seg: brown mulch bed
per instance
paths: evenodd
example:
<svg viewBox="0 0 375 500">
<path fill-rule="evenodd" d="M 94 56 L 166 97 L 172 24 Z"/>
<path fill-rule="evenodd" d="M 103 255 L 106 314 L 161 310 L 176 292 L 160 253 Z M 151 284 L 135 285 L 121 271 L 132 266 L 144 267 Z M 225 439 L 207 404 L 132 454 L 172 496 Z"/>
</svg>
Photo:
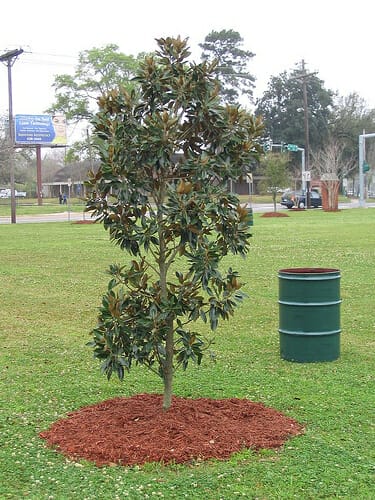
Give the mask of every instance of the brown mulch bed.
<svg viewBox="0 0 375 500">
<path fill-rule="evenodd" d="M 69 416 L 56 422 L 48 430 L 40 433 L 40 437 L 46 440 L 48 444 L 72 459 L 84 459 L 94 462 L 97 466 L 117 464 L 127 466 L 149 462 L 176 463 L 185 463 L 213 458 L 225 459 L 235 452 L 245 448 L 259 449 L 264 448 L 280 448 L 289 437 L 303 433 L 303 426 L 293 419 L 263 404 L 235 398 L 218 400 L 205 398 L 193 399 L 174 397 L 171 408 L 165 413 L 162 409 L 162 396 L 155 394 L 141 394 L 128 398 L 120 397 L 82 408 L 67 415 Z"/>
<path fill-rule="evenodd" d="M 281 212 L 266 212 L 262 214 L 261 217 L 289 217 L 289 215 L 285 213 Z"/>
<path fill-rule="evenodd" d="M 75 223 L 73 224 L 92 224 L 96 222 L 93 220 L 78 220 L 73 222 Z"/>
</svg>

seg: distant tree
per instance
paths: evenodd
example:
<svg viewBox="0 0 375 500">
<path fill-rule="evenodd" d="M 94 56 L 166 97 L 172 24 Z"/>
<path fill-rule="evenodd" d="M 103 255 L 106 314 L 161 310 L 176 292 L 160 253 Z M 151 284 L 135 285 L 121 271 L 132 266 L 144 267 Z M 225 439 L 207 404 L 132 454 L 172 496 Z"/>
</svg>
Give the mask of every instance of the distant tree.
<svg viewBox="0 0 375 500">
<path fill-rule="evenodd" d="M 365 100 L 356 93 L 352 93 L 347 96 L 337 96 L 334 101 L 331 123 L 331 132 L 334 137 L 341 140 L 350 140 L 358 144 L 358 135 L 365 130 L 369 131 L 375 129 L 375 109 L 369 109 L 369 108 Z"/>
<path fill-rule="evenodd" d="M 337 196 L 340 184 L 344 178 L 348 176 L 355 168 L 357 164 L 355 157 L 348 158 L 345 152 L 345 144 L 331 137 L 330 139 L 323 148 L 317 152 L 312 154 L 312 160 L 311 169 L 313 172 L 315 177 L 320 179 L 328 194 L 327 205 L 328 203 L 327 209 L 334 209 L 336 204 Z"/>
<path fill-rule="evenodd" d="M 116 44 L 109 44 L 103 47 L 83 51 L 79 55 L 78 64 L 73 75 L 65 74 L 55 76 L 54 85 L 56 101 L 47 111 L 52 114 L 59 112 L 64 113 L 68 120 L 77 122 L 83 119 L 90 120 L 98 110 L 97 99 L 105 93 L 115 88 L 122 86 L 129 90 L 135 88 L 135 83 L 131 81 L 139 67 L 139 62 L 143 59 L 143 55 L 135 56 L 122 54 Z"/>
<path fill-rule="evenodd" d="M 217 60 L 217 65 L 214 72 L 220 83 L 220 92 L 223 102 L 227 102 L 232 104 L 238 102 L 241 95 L 245 95 L 252 102 L 255 77 L 249 73 L 248 68 L 249 61 L 256 55 L 249 51 L 242 49 L 243 39 L 238 32 L 232 30 L 212 31 L 206 36 L 204 42 L 198 45 L 203 49 L 201 57 L 203 61 L 211 62 Z"/>
<path fill-rule="evenodd" d="M 276 143 L 290 143 L 297 144 L 301 147 L 305 147 L 304 105 L 302 84 L 300 79 L 301 73 L 300 68 L 290 72 L 284 72 L 277 76 L 271 77 L 267 89 L 256 105 L 256 115 L 263 118 L 265 125 L 265 135 L 270 138 Z M 309 132 L 309 140 L 311 149 L 317 149 L 323 146 L 327 135 L 331 116 L 333 100 L 333 92 L 324 88 L 323 81 L 313 74 L 307 80 L 307 89 Z"/>
<path fill-rule="evenodd" d="M 173 373 L 180 366 L 185 370 L 191 361 L 200 364 L 204 351 L 209 344 L 200 333 L 191 329 L 191 324 L 200 318 L 214 330 L 220 319 L 229 320 L 242 296 L 238 273 L 231 268 L 224 272 L 218 265 L 226 254 L 247 254 L 249 236 L 248 211 L 240 205 L 238 198 L 227 190 L 228 182 L 248 173 L 250 163 L 261 152 L 257 142 L 262 132 L 262 124 L 238 106 L 220 106 L 217 97 L 217 83 L 212 73 L 213 67 L 205 62 L 197 65 L 188 62 L 189 52 L 186 40 L 169 38 L 158 40 L 159 51 L 146 58 L 137 77 L 140 91 L 112 90 L 99 100 L 100 110 L 93 120 L 98 141 L 101 166 L 88 183 L 94 193 L 87 206 L 109 232 L 111 240 L 134 257 L 128 265 L 111 265 L 109 272 L 111 279 L 103 299 L 97 327 L 92 331 L 94 354 L 102 363 L 102 370 L 109 379 L 114 372 L 121 380 L 134 363 L 146 366 L 162 378 L 164 386 L 163 409 L 171 406 Z"/>
<path fill-rule="evenodd" d="M 341 145 L 342 150 L 341 155 L 343 160 L 353 160 L 358 161 L 358 136 L 364 132 L 371 133 L 375 132 L 375 109 L 370 109 L 364 99 L 360 97 L 357 93 L 352 93 L 345 97 L 337 96 L 334 103 L 330 126 L 330 135 L 337 143 Z M 367 159 L 374 162 L 375 158 L 375 146 L 373 142 L 368 142 Z M 351 170 L 352 175 L 356 170 Z"/>
<path fill-rule="evenodd" d="M 6 118 L 0 115 L 0 185 L 3 186 L 7 185 L 9 182 L 9 142 L 8 129 L 9 131 L 8 123 Z"/>
<path fill-rule="evenodd" d="M 276 204 L 276 199 L 280 189 L 287 187 L 290 181 L 290 176 L 287 166 L 288 168 L 289 158 L 287 153 L 274 153 L 268 152 L 262 159 L 260 165 L 264 179 L 261 184 L 261 187 L 271 193 L 275 212 L 277 211 Z"/>
<path fill-rule="evenodd" d="M 10 156 L 8 117 L 0 117 L 0 186 L 9 186 L 10 182 L 10 164 L 9 160 Z M 30 166 L 35 159 L 35 153 L 33 148 L 20 148 L 15 150 L 15 153 L 13 158 L 15 171 L 15 182 L 21 186 L 27 183 L 30 178 Z"/>
<path fill-rule="evenodd" d="M 79 54 L 78 63 L 73 75 L 68 74 L 56 75 L 53 85 L 55 92 L 55 101 L 46 112 L 52 114 L 63 113 L 70 124 L 80 124 L 82 128 L 87 127 L 94 114 L 98 111 L 98 98 L 105 93 L 115 88 L 123 87 L 130 91 L 137 86 L 133 79 L 145 54 L 140 54 L 136 56 L 122 54 L 116 44 L 109 44 L 103 47 L 86 50 Z M 67 152 L 67 161 L 73 161 L 90 159 L 93 150 L 91 137 L 86 135 L 82 129 L 83 138 L 71 144 Z"/>
</svg>

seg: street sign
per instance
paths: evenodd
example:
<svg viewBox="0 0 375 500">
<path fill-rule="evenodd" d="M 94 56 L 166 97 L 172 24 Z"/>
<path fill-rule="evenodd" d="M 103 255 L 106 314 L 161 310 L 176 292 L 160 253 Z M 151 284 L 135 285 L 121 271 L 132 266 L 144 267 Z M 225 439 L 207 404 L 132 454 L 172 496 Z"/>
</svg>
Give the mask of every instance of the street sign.
<svg viewBox="0 0 375 500">
<path fill-rule="evenodd" d="M 368 172 L 370 168 L 368 163 L 367 162 L 363 162 L 363 173 L 364 173 Z"/>
<path fill-rule="evenodd" d="M 310 181 L 311 179 L 311 172 L 309 171 L 306 171 L 302 172 L 302 179 L 305 181 Z"/>
<path fill-rule="evenodd" d="M 298 145 L 292 144 L 287 144 L 286 148 L 287 148 L 288 151 L 292 151 L 295 152 L 299 150 Z"/>
</svg>

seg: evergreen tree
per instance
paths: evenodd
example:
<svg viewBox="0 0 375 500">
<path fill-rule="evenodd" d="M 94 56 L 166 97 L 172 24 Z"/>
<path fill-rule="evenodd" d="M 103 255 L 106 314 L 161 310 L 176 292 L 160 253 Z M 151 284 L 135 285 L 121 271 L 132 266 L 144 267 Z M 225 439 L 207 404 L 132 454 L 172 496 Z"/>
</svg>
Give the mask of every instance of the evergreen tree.
<svg viewBox="0 0 375 500">
<path fill-rule="evenodd" d="M 216 76 L 220 83 L 220 91 L 223 102 L 233 103 L 238 102 L 240 96 L 245 95 L 252 101 L 255 78 L 248 71 L 248 62 L 256 55 L 249 51 L 242 49 L 243 39 L 238 32 L 232 30 L 212 31 L 206 36 L 204 42 L 198 45 L 203 49 L 202 56 L 202 60 L 211 62 L 215 60 L 217 64 L 215 71 Z"/>
</svg>

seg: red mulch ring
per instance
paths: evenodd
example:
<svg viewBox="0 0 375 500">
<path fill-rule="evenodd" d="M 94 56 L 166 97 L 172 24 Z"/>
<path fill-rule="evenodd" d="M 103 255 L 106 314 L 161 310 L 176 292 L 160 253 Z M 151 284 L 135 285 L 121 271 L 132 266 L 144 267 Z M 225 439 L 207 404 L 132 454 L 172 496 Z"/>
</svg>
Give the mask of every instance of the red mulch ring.
<svg viewBox="0 0 375 500">
<path fill-rule="evenodd" d="M 281 212 L 265 212 L 267 213 L 263 213 L 261 217 L 289 217 L 289 215 L 285 213 Z"/>
<path fill-rule="evenodd" d="M 162 396 L 155 394 L 142 394 L 127 398 L 120 397 L 82 408 L 67 415 L 69 416 L 56 422 L 48 430 L 40 433 L 40 437 L 46 440 L 48 444 L 72 459 L 85 459 L 93 462 L 99 466 L 116 464 L 126 466 L 151 462 L 174 463 L 182 463 L 213 458 L 225 459 L 235 452 L 245 448 L 259 449 L 266 448 L 280 448 L 289 437 L 303 433 L 303 426 L 294 420 L 271 408 L 248 400 L 235 398 L 219 400 L 205 398 L 193 399 L 174 397 L 171 408 L 165 413 L 162 409 Z"/>
</svg>

